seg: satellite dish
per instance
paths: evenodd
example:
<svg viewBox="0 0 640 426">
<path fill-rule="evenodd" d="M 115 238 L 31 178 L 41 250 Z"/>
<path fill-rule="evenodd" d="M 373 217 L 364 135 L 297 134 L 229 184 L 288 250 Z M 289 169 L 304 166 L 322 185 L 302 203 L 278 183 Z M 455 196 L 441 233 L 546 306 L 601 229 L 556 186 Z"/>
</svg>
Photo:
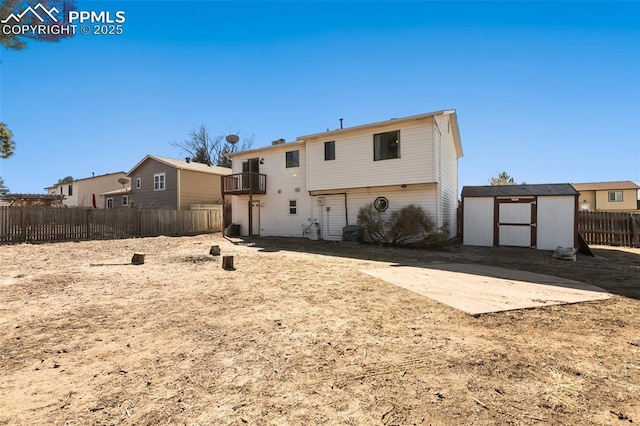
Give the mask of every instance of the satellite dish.
<svg viewBox="0 0 640 426">
<path fill-rule="evenodd" d="M 129 184 L 129 180 L 125 178 L 119 178 L 118 180 L 118 184 L 119 183 L 123 185 L 127 184 L 128 182 Z"/>
<path fill-rule="evenodd" d="M 226 136 L 226 141 L 231 144 L 234 144 L 238 142 L 239 141 L 239 137 L 236 135 L 233 134 L 231 135 Z"/>
</svg>

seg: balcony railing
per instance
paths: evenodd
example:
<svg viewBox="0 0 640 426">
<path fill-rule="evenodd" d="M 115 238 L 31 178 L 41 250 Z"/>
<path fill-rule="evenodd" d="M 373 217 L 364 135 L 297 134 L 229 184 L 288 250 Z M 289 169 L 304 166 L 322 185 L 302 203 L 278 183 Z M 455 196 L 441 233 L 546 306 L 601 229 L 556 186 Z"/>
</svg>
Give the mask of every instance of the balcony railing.
<svg viewBox="0 0 640 426">
<path fill-rule="evenodd" d="M 267 189 L 266 184 L 267 179 L 266 175 L 253 172 L 243 172 L 222 177 L 222 190 L 225 195 L 259 194 L 266 194 Z"/>
</svg>

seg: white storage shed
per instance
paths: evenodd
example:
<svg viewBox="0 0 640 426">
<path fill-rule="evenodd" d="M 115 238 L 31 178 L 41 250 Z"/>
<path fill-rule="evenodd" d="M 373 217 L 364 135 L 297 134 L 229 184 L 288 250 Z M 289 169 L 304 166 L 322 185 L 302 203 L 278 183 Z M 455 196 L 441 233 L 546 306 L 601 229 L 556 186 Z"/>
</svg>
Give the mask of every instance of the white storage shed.
<svg viewBox="0 0 640 426">
<path fill-rule="evenodd" d="M 462 216 L 463 220 L 462 237 L 463 245 L 488 246 L 517 246 L 528 247 L 544 250 L 554 250 L 558 247 L 577 247 L 578 243 L 577 221 L 578 207 L 578 193 L 571 185 L 567 184 L 510 185 L 492 186 L 464 186 L 462 192 Z"/>
</svg>

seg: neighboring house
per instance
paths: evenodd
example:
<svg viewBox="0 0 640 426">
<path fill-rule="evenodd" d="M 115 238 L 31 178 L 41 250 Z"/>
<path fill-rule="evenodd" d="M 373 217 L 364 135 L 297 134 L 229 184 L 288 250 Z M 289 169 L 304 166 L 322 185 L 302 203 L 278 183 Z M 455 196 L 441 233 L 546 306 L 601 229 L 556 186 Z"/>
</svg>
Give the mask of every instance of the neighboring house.
<svg viewBox="0 0 640 426">
<path fill-rule="evenodd" d="M 359 208 L 374 202 L 377 208 L 388 213 L 411 204 L 418 205 L 431 214 L 438 227 L 446 226 L 450 237 L 456 236 L 457 180 L 457 159 L 463 155 L 455 110 L 449 110 L 418 115 L 298 137 L 296 142 L 275 141 L 271 146 L 230 154 L 233 164 L 233 175 L 225 177 L 224 196 L 231 196 L 233 221 L 240 225 L 240 235 L 289 236 L 301 236 L 341 241 L 344 225 L 355 225 Z"/>
<path fill-rule="evenodd" d="M 59 194 L 8 194 L 1 198 L 3 202 L 11 206 L 20 207 L 62 207 L 62 204 L 64 196 Z"/>
<path fill-rule="evenodd" d="M 485 246 L 512 246 L 531 247 L 542 250 L 553 250 L 559 247 L 578 247 L 577 216 L 577 199 L 578 193 L 569 183 L 561 184 L 473 186 L 465 186 L 462 190 L 462 210 L 463 224 L 462 239 L 464 245 Z"/>
<path fill-rule="evenodd" d="M 579 208 L 583 211 L 633 212 L 640 212 L 640 201 L 638 201 L 638 192 L 640 186 L 631 181 L 615 181 L 609 182 L 575 183 L 571 185 L 580 193 L 579 198 Z"/>
<path fill-rule="evenodd" d="M 139 208 L 150 208 L 188 210 L 192 204 L 213 204 L 222 202 L 221 183 L 221 177 L 232 173 L 231 169 L 203 164 L 190 161 L 185 161 L 155 156 L 147 154 L 127 175 L 131 185 L 128 203 Z"/>
<path fill-rule="evenodd" d="M 129 200 L 131 193 L 131 188 L 126 186 L 117 190 L 105 192 L 99 195 L 103 200 L 101 203 L 103 208 L 108 209 L 112 209 L 129 208 L 130 206 Z"/>
<path fill-rule="evenodd" d="M 60 195 L 64 196 L 62 203 L 68 207 L 102 207 L 99 198 L 99 194 L 109 191 L 115 190 L 123 186 L 117 181 L 127 175 L 122 171 L 107 174 L 74 180 L 73 182 L 59 183 L 45 189 L 50 195 Z"/>
</svg>

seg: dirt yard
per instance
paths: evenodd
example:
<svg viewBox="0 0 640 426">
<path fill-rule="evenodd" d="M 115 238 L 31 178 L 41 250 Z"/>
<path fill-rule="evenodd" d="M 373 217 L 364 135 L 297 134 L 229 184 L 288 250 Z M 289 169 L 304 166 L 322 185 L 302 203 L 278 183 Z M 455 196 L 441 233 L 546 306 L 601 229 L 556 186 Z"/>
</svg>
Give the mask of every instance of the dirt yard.
<svg viewBox="0 0 640 426">
<path fill-rule="evenodd" d="M 216 235 L 49 244 L 0 246 L 0 424 L 217 424 L 232 425 L 255 424 L 396 424 L 627 424 L 640 422 L 640 249 L 596 249 L 597 258 L 579 256 L 577 262 L 553 260 L 550 253 L 524 249 L 486 249 L 452 246 L 437 250 L 414 250 L 290 239 L 263 239 L 233 244 Z M 597 285 L 615 294 L 610 300 L 482 315 L 474 317 L 362 273 L 361 269 L 444 262 L 485 264 L 549 274 Z M 214 243 L 235 257 L 236 271 L 222 271 L 220 259 L 207 254 Z M 134 251 L 146 252 L 146 264 L 138 266 L 128 264 Z"/>
</svg>

